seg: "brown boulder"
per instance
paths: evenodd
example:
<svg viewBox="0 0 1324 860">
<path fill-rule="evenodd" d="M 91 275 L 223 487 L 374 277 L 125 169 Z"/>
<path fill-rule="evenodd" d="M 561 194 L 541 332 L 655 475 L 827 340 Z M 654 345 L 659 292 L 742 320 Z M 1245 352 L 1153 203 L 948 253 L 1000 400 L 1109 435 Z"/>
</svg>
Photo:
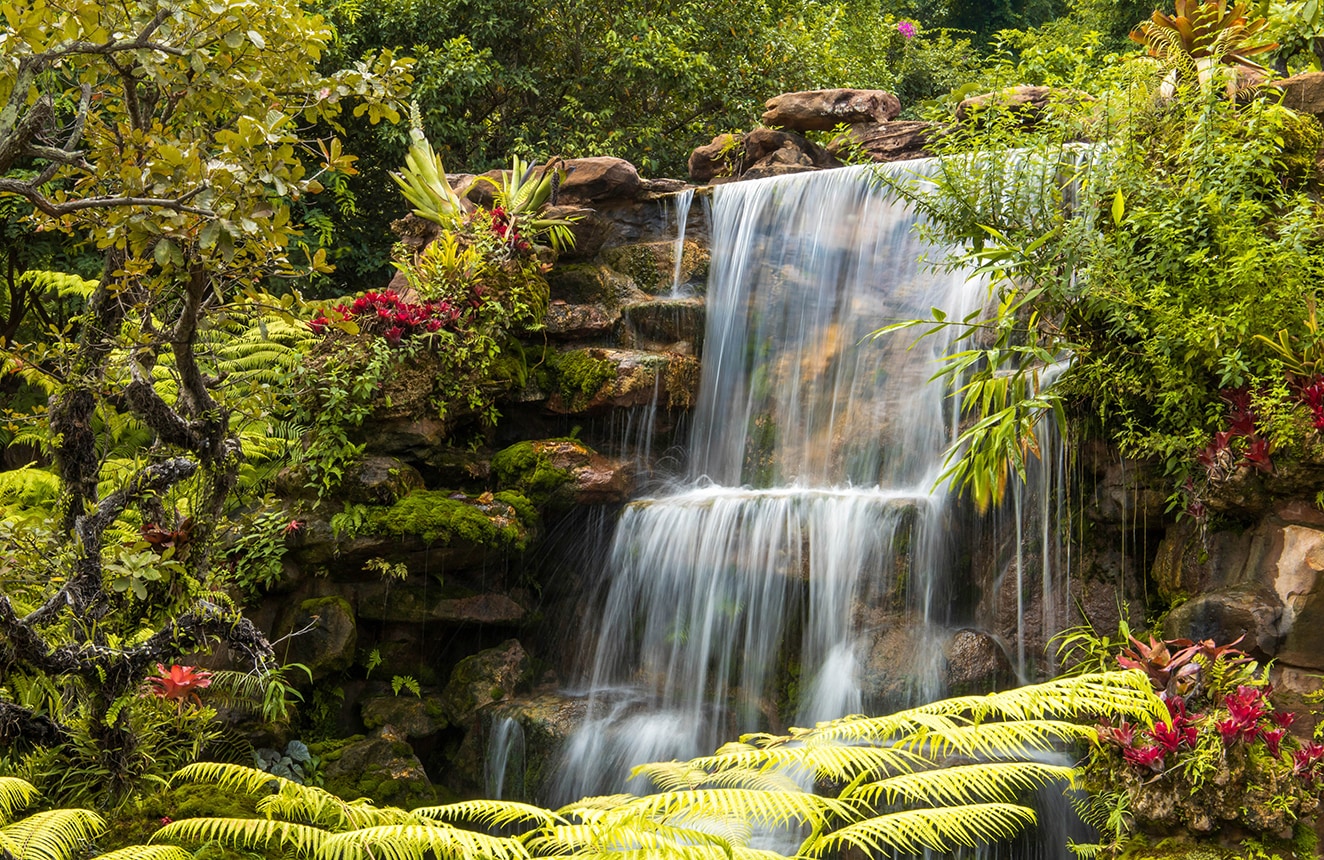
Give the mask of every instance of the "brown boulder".
<svg viewBox="0 0 1324 860">
<path fill-rule="evenodd" d="M 1282 104 L 1295 111 L 1324 116 L 1324 72 L 1308 72 L 1273 82 L 1271 86 L 1278 88 L 1282 93 Z"/>
<path fill-rule="evenodd" d="M 824 148 L 798 134 L 766 128 L 759 128 L 741 135 L 720 134 L 709 144 L 694 150 L 689 161 L 690 177 L 696 183 L 707 183 L 716 180 L 739 178 L 757 178 L 840 166 L 840 162 Z"/>
<path fill-rule="evenodd" d="M 769 126 L 798 130 L 829 130 L 841 124 L 878 123 L 894 119 L 901 111 L 900 101 L 891 93 L 879 90 L 826 89 L 782 94 L 767 100 L 761 122 Z"/>
<path fill-rule="evenodd" d="M 563 165 L 568 174 L 561 184 L 557 201 L 559 205 L 588 205 L 606 200 L 626 200 L 635 198 L 642 190 L 642 183 L 635 167 L 627 160 L 611 157 L 590 157 L 567 160 Z"/>
<path fill-rule="evenodd" d="M 1072 104 L 1095 100 L 1087 94 L 1074 90 L 1040 86 L 1015 86 L 994 92 L 968 97 L 957 106 L 956 117 L 958 121 L 964 121 L 984 110 L 991 109 L 1007 110 L 1018 115 L 1026 122 L 1034 122 L 1041 119 L 1049 105 L 1055 101 Z"/>
<path fill-rule="evenodd" d="M 887 162 L 928 157 L 934 155 L 926 148 L 940 131 L 941 127 L 938 123 L 918 121 L 898 121 L 892 122 L 857 124 L 851 127 L 848 133 L 839 136 L 827 145 L 828 152 L 839 158 L 852 151 L 860 152 L 876 162 Z"/>
</svg>

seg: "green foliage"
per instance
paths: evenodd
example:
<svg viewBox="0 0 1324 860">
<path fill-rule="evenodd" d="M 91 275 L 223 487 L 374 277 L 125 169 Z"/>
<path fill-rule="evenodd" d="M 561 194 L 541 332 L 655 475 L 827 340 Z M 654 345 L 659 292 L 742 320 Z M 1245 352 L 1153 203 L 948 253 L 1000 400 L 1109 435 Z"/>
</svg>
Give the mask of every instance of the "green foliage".
<svg viewBox="0 0 1324 860">
<path fill-rule="evenodd" d="M 506 448 L 494 455 L 492 459 L 492 470 L 500 485 L 514 489 L 535 505 L 544 505 L 573 477 L 568 469 L 559 467 L 552 462 L 551 452 L 545 450 L 548 443 L 525 441 Z M 549 440 L 553 443 L 562 442 L 582 449 L 582 445 L 573 439 L 560 440 Z"/>
<path fill-rule="evenodd" d="M 941 240 L 966 247 L 959 265 L 975 264 L 988 279 L 996 302 L 967 320 L 930 319 L 932 327 L 965 326 L 971 334 L 948 360 L 945 372 L 971 420 L 948 471 L 986 504 L 1035 451 L 1037 418 L 1060 409 L 1098 427 L 1128 455 L 1162 462 L 1179 486 L 1192 478 L 1191 492 L 1202 490 L 1194 457 L 1228 418 L 1227 382 L 1244 379 L 1258 421 L 1253 429 L 1274 450 L 1289 452 L 1302 438 L 1306 413 L 1273 341 L 1311 340 L 1309 316 L 1324 269 L 1324 246 L 1318 234 L 1319 206 L 1309 195 L 1322 131 L 1316 121 L 1261 99 L 1240 106 L 1208 90 L 1185 89 L 1175 101 L 1154 100 L 1153 71 L 1099 104 L 1052 106 L 1046 120 L 1030 130 L 996 111 L 948 136 L 930 186 L 901 184 Z M 1011 146 L 1021 149 L 1011 160 L 970 154 Z M 1070 362 L 1054 378 L 1043 374 L 1062 360 Z M 1102 139 L 1088 149 L 1076 143 L 1083 136 Z"/>
<path fill-rule="evenodd" d="M 622 846 L 646 846 L 651 853 L 690 858 L 773 860 L 782 856 L 750 845 L 756 827 L 788 828 L 805 839 L 794 856 L 815 858 L 851 846 L 871 852 L 946 850 L 1009 838 L 1035 820 L 1033 811 L 1022 803 L 1027 791 L 1073 781 L 1073 768 L 1029 761 L 1026 756 L 1073 740 L 1093 741 L 1094 729 L 1076 722 L 1103 714 L 1150 723 L 1166 712 L 1139 672 L 1112 672 L 1065 679 L 988 696 L 950 699 L 880 718 L 849 717 L 779 736 L 754 734 L 694 761 L 642 764 L 634 773 L 655 783 L 654 793 L 587 798 L 555 811 L 507 801 L 477 800 L 405 811 L 340 800 L 327 792 L 239 766 L 202 764 L 186 767 L 176 780 L 207 783 L 257 797 L 258 818 L 195 818 L 168 823 L 153 838 L 154 843 L 197 844 L 210 838 L 237 847 L 292 851 L 320 860 L 385 856 L 421 860 L 428 851 L 440 859 L 479 855 L 500 860 L 547 857 L 586 858 L 622 853 Z M 498 827 L 516 836 L 491 836 L 455 825 Z M 823 793 L 805 789 L 815 783 Z"/>
</svg>

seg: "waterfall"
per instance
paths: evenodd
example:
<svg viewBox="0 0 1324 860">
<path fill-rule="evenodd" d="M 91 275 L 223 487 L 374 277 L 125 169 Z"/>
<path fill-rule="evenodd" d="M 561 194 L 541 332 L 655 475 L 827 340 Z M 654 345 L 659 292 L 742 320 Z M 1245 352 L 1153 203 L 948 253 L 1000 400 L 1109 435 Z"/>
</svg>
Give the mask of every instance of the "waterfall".
<svg viewBox="0 0 1324 860">
<path fill-rule="evenodd" d="M 506 797 L 522 798 L 524 793 L 525 751 L 525 740 L 522 727 L 516 719 L 504 716 L 497 716 L 492 719 L 484 769 L 486 796 L 495 799 L 502 799 Z M 513 777 L 513 784 L 507 785 L 508 775 Z"/>
<path fill-rule="evenodd" d="M 688 221 L 689 213 L 694 197 L 694 187 L 687 187 L 681 191 L 677 193 L 675 201 L 677 229 L 673 247 L 673 268 L 671 290 L 670 295 L 674 298 L 684 296 L 682 280 L 686 232 Z"/>
<path fill-rule="evenodd" d="M 937 486 L 944 453 L 957 434 L 958 403 L 931 376 L 952 338 L 899 333 L 871 341 L 870 332 L 895 320 L 929 316 L 934 307 L 959 320 L 985 300 L 986 290 L 961 271 L 941 272 L 921 262 L 923 255 L 942 255 L 916 235 L 914 215 L 879 188 L 871 168 L 847 168 L 717 186 L 710 207 L 711 255 L 703 376 L 690 439 L 689 478 L 628 506 L 617 526 L 603 582 L 603 608 L 585 684 L 589 717 L 565 749 L 555 796 L 563 799 L 621 790 L 632 764 L 704 754 L 745 731 L 809 724 L 886 703 L 894 707 L 940 694 L 941 653 L 931 627 L 945 620 L 944 576 L 954 564 L 947 492 Z M 894 636 L 907 618 L 914 632 L 904 653 L 879 652 L 880 637 Z"/>
</svg>

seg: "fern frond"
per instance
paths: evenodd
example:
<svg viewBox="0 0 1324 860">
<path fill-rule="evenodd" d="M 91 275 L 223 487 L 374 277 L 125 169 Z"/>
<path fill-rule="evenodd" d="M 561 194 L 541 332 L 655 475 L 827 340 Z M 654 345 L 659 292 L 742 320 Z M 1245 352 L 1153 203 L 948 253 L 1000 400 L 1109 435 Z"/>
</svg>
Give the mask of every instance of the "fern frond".
<svg viewBox="0 0 1324 860">
<path fill-rule="evenodd" d="M 282 781 L 277 793 L 258 799 L 256 810 L 266 817 L 298 821 L 327 828 L 333 832 L 385 825 L 417 823 L 417 818 L 404 810 L 392 807 L 376 807 L 369 798 L 346 801 L 316 786 L 301 785 L 292 781 Z"/>
<path fill-rule="evenodd" d="M 515 839 L 489 836 L 437 823 L 421 825 L 393 825 L 364 828 L 333 835 L 326 839 L 319 851 L 318 860 L 427 860 L 430 856 L 463 860 L 478 857 L 490 860 L 525 860 L 529 855 L 523 844 Z"/>
<path fill-rule="evenodd" d="M 57 809 L 34 814 L 0 829 L 8 850 L 18 860 L 70 860 L 81 855 L 85 844 L 93 840 L 106 829 L 105 821 L 92 810 L 76 809 Z"/>
<path fill-rule="evenodd" d="M 0 823 L 7 821 L 15 812 L 26 807 L 40 795 L 37 789 L 30 783 L 20 778 L 14 777 L 0 777 Z"/>
<path fill-rule="evenodd" d="M 536 806 L 512 801 L 490 800 L 471 800 L 438 806 L 415 808 L 411 814 L 428 818 L 467 821 L 486 826 L 501 827 L 522 822 L 533 822 L 542 826 L 546 826 L 565 822 L 557 814 Z"/>
<path fill-rule="evenodd" d="M 800 857 L 817 857 L 850 846 L 864 851 L 867 855 L 920 854 L 925 850 L 946 851 L 1009 839 L 1034 822 L 1035 814 L 1030 808 L 1009 804 L 992 803 L 945 808 L 911 810 L 877 816 L 807 840 L 801 847 Z"/>
<path fill-rule="evenodd" d="M 943 700 L 915 708 L 911 712 L 937 714 L 968 713 L 976 722 L 990 719 L 1019 720 L 1090 718 L 1103 714 L 1134 717 L 1151 724 L 1168 720 L 1167 708 L 1154 692 L 1146 675 L 1138 670 L 1123 670 L 1063 677 L 1039 684 L 1025 686 L 983 696 L 967 696 Z"/>
<path fill-rule="evenodd" d="M 916 803 L 937 806 L 948 806 L 986 802 L 1013 803 L 1024 793 L 1055 782 L 1073 783 L 1075 768 L 1028 762 L 997 762 L 945 767 L 919 773 L 905 774 L 848 788 L 841 796 L 871 806 L 885 804 Z"/>
<path fill-rule="evenodd" d="M 797 791 L 802 787 L 785 773 L 754 768 L 730 768 L 711 773 L 697 766 L 692 762 L 672 762 L 645 763 L 632 770 L 632 777 L 647 776 L 660 790 L 667 791 L 704 787 L 723 788 L 742 788 L 766 791 Z"/>
<path fill-rule="evenodd" d="M 195 782 L 211 784 L 222 790 L 260 797 L 273 793 L 273 789 L 279 789 L 285 783 L 296 785 L 290 781 L 250 766 L 236 764 L 212 762 L 198 762 L 186 766 L 177 771 L 170 780 L 174 784 Z"/>
<path fill-rule="evenodd" d="M 1093 743 L 1097 741 L 1097 730 L 1092 726 L 1054 720 L 1025 720 L 1027 721 L 981 723 L 957 728 L 941 733 L 921 734 L 906 740 L 906 744 L 922 750 L 928 755 L 939 759 L 952 756 L 1023 759 L 1028 751 L 1050 752 L 1060 748 L 1061 744 L 1078 742 Z"/>
<path fill-rule="evenodd" d="M 619 807 L 635 799 L 636 795 L 628 794 L 618 794 L 586 797 L 555 810 L 555 814 L 566 819 L 576 818 L 582 821 L 596 820 L 605 812 Z"/>
<path fill-rule="evenodd" d="M 763 749 L 747 746 L 726 753 L 693 759 L 690 764 L 715 772 L 732 769 L 778 771 L 792 777 L 803 774 L 849 783 L 862 773 L 903 773 L 925 768 L 931 764 L 928 758 L 911 750 L 891 747 L 852 746 L 844 744 L 800 745 L 787 744 Z"/>
<path fill-rule="evenodd" d="M 802 791 L 760 791 L 744 789 L 721 788 L 664 792 L 640 797 L 623 807 L 627 814 L 636 813 L 652 817 L 695 816 L 740 817 L 755 823 L 773 826 L 807 822 L 821 827 L 830 817 L 855 818 L 858 813 L 852 804 Z"/>
<path fill-rule="evenodd" d="M 312 857 L 331 835 L 325 830 L 304 824 L 266 819 L 220 818 L 193 818 L 169 822 L 151 836 L 151 843 L 178 842 L 197 844 L 213 841 L 242 850 L 263 850 L 286 851 L 308 858 Z"/>
<path fill-rule="evenodd" d="M 169 845 L 133 845 L 95 856 L 95 860 L 193 860 L 193 853 L 177 846 Z"/>
</svg>

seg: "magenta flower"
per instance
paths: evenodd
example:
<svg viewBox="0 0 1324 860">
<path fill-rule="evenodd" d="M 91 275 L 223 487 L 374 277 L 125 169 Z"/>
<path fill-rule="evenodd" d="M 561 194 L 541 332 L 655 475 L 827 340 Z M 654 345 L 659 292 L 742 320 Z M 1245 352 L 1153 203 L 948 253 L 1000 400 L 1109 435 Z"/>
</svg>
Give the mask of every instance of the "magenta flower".
<svg viewBox="0 0 1324 860">
<path fill-rule="evenodd" d="M 903 20 L 897 23 L 897 31 L 907 40 L 914 38 L 917 33 L 915 25 L 909 21 Z"/>
</svg>

